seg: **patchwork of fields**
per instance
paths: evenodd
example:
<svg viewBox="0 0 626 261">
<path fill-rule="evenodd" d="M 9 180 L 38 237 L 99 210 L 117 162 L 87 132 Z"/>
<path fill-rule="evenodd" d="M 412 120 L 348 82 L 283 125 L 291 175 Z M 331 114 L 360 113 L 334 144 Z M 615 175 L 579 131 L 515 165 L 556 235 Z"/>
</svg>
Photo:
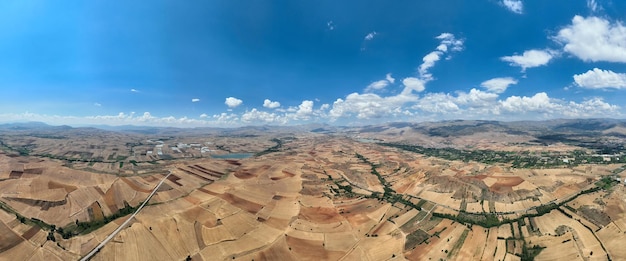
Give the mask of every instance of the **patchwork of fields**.
<svg viewBox="0 0 626 261">
<path fill-rule="evenodd" d="M 605 177 L 626 175 L 621 164 L 593 164 L 548 168 L 515 168 L 510 165 L 448 160 L 344 137 L 309 133 L 291 133 L 262 136 L 230 138 L 227 144 L 212 136 L 198 142 L 225 153 L 262 152 L 247 158 L 214 158 L 191 146 L 195 140 L 168 140 L 163 147 L 185 148 L 179 157 L 157 158 L 133 154 L 141 146 L 134 137 L 113 135 L 111 145 L 104 143 L 81 149 L 46 145 L 46 138 L 30 138 L 30 154 L 16 154 L 19 142 L 5 143 L 0 156 L 0 260 L 77 260 L 90 251 L 120 225 L 148 196 L 167 173 L 172 172 L 140 213 L 91 259 L 97 260 L 259 260 L 524 260 L 531 258 L 538 260 L 618 260 L 626 258 L 622 242 L 626 242 L 626 189 Z M 111 158 L 111 162 L 90 162 L 94 157 Z M 149 139 L 142 136 L 143 144 L 165 139 Z"/>
</svg>

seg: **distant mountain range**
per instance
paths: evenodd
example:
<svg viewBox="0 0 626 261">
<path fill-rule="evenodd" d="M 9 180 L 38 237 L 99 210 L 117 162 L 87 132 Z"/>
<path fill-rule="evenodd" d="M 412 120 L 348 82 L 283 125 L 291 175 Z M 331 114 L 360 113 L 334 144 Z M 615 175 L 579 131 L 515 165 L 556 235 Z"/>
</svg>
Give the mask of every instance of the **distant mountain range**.
<svg viewBox="0 0 626 261">
<path fill-rule="evenodd" d="M 341 133 L 354 134 L 379 134 L 391 136 L 396 136 L 411 132 L 433 137 L 457 137 L 489 132 L 505 133 L 511 135 L 523 135 L 536 136 L 556 134 L 579 135 L 611 135 L 621 137 L 626 137 L 626 119 L 558 119 L 554 120 L 502 122 L 498 121 L 464 120 L 413 123 L 407 122 L 396 122 L 376 125 L 354 126 L 336 126 L 325 124 L 313 124 L 293 126 L 251 126 L 232 128 L 192 128 L 158 127 L 127 125 L 119 126 L 97 125 L 82 127 L 73 127 L 65 125 L 54 126 L 41 122 L 29 122 L 0 124 L 0 130 L 11 131 L 59 131 L 77 129 L 85 130 L 90 129 L 97 129 L 107 131 L 147 134 L 158 134 L 179 132 L 190 133 L 199 132 L 239 134 L 243 135 L 261 132 L 287 131 L 292 132 L 309 132 L 323 134 Z"/>
</svg>

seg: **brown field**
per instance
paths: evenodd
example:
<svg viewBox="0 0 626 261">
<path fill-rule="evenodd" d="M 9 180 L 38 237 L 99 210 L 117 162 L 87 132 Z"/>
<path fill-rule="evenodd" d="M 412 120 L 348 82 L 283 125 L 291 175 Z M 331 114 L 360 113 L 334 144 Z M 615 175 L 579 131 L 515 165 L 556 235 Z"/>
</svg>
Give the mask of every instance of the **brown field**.
<svg viewBox="0 0 626 261">
<path fill-rule="evenodd" d="M 4 252 L 14 247 L 24 241 L 24 239 L 12 231 L 6 224 L 2 223 L 0 225 L 0 253 Z"/>
<path fill-rule="evenodd" d="M 91 210 L 92 215 L 89 215 L 93 217 L 92 218 L 91 220 L 98 221 L 100 221 L 104 220 L 104 214 L 98 202 L 97 201 L 93 203 L 89 209 Z"/>
<path fill-rule="evenodd" d="M 494 185 L 489 186 L 490 191 L 492 191 L 498 193 L 502 193 L 511 192 L 513 191 L 513 187 L 518 185 L 525 181 L 520 177 L 504 177 L 492 176 L 489 178 L 493 178 L 497 180 L 492 184 Z"/>
<path fill-rule="evenodd" d="M 66 228 L 78 222 L 101 221 L 127 206 L 138 206 L 166 174 L 172 172 L 145 208 L 95 256 L 92 260 L 183 260 L 188 256 L 195 260 L 518 260 L 523 244 L 546 247 L 535 260 L 605 260 L 608 254 L 613 261 L 626 258 L 623 243 L 626 239 L 626 198 L 623 186 L 578 197 L 561 209 L 539 217 L 491 228 L 459 223 L 450 219 L 433 217 L 433 212 L 448 214 L 493 212 L 500 218 L 515 218 L 534 211 L 537 206 L 551 202 L 561 202 L 590 187 L 602 175 L 607 175 L 622 165 L 583 165 L 569 168 L 515 169 L 505 164 L 491 165 L 475 162 L 449 161 L 355 140 L 349 137 L 296 132 L 230 137 L 217 133 L 152 137 L 136 134 L 77 134 L 71 145 L 64 139 L 14 137 L 9 145 L 34 144 L 32 153 L 41 156 L 20 156 L 0 151 L 0 200 L 8 207 L 23 216 Z M 13 213 L 0 209 L 0 260 L 76 260 L 87 253 L 128 217 L 122 217 L 89 233 L 64 239 L 57 231 L 54 242 L 46 239 L 49 231 L 34 224 L 22 224 Z M 472 145 L 476 148 L 523 151 L 524 145 L 504 146 L 500 143 L 486 141 L 487 134 L 473 134 L 466 140 L 451 138 L 450 143 Z M 220 159 L 200 151 L 200 147 L 207 147 L 213 155 L 242 152 L 258 152 L 275 145 L 271 138 L 281 138 L 283 143 L 279 151 L 243 159 Z M 393 201 L 381 198 L 387 185 L 400 197 Z M 566 151 L 572 147 L 557 143 L 549 151 Z M 371 172 L 373 164 L 386 184 Z M 180 153 L 173 149 L 179 143 L 199 145 L 180 146 Z M 372 165 L 357 158 L 357 153 L 367 159 Z M 548 149 L 533 145 L 537 153 Z M 43 154 L 67 158 L 75 161 L 49 157 Z M 349 193 L 340 187 L 351 187 Z M 159 148 L 164 155 L 155 154 Z"/>
</svg>

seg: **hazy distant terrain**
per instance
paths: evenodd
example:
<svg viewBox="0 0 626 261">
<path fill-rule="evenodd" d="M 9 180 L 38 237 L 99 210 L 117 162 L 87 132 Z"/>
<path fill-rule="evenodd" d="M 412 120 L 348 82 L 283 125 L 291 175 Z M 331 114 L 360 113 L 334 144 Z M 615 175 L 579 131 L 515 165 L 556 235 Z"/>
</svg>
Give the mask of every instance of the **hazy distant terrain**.
<svg viewBox="0 0 626 261">
<path fill-rule="evenodd" d="M 0 260 L 76 260 L 82 258 L 127 219 L 148 196 L 161 180 L 165 180 L 144 208 L 94 256 L 93 260 L 414 260 L 618 260 L 626 258 L 626 187 L 626 120 L 586 119 L 517 122 L 475 121 L 457 121 L 410 123 L 392 123 L 372 126 L 342 127 L 321 124 L 283 127 L 263 126 L 233 129 L 205 128 L 186 129 L 125 126 L 121 127 L 75 128 L 67 126 L 51 126 L 35 123 L 0 124 Z"/>
</svg>

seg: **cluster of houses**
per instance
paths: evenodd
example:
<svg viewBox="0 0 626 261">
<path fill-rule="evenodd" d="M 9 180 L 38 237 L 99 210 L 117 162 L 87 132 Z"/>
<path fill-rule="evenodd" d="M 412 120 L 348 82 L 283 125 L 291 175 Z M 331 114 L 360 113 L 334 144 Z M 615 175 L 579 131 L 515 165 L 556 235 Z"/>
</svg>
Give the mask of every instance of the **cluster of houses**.
<svg viewBox="0 0 626 261">
<path fill-rule="evenodd" d="M 169 146 L 173 153 L 185 153 L 189 149 L 198 150 L 202 153 L 209 153 L 214 152 L 207 146 L 213 144 L 210 142 L 206 142 L 206 147 L 199 143 L 189 143 L 191 144 L 183 143 L 178 143 L 174 146 Z M 147 150 L 146 153 L 147 156 L 153 155 L 156 150 L 156 155 L 162 156 L 163 152 L 164 142 L 159 140 L 156 141 L 148 140 L 146 141 L 152 143 L 157 143 L 154 148 L 154 150 Z"/>
</svg>

